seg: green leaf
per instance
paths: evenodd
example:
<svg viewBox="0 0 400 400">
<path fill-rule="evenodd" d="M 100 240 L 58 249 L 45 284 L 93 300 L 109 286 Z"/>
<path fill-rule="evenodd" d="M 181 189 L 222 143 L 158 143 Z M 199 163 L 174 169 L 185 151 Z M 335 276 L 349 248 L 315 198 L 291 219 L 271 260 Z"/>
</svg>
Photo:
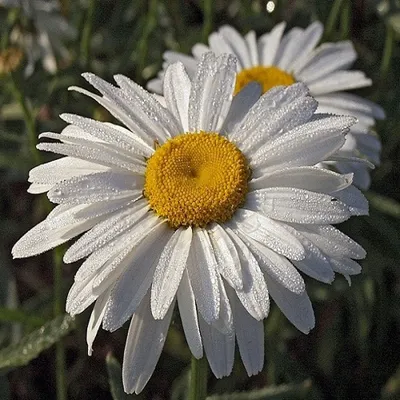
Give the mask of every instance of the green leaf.
<svg viewBox="0 0 400 400">
<path fill-rule="evenodd" d="M 6 368 L 11 369 L 28 364 L 31 360 L 36 358 L 41 352 L 49 348 L 76 327 L 74 318 L 67 315 L 63 316 L 60 316 L 47 323 L 40 328 L 25 336 L 16 344 L 14 344 L 0 350 L 0 368 Z"/>
<path fill-rule="evenodd" d="M 110 353 L 108 353 L 106 358 L 106 362 L 109 379 L 110 389 L 113 400 L 122 400 L 135 398 L 137 399 L 141 399 L 143 395 L 129 395 L 124 392 L 122 381 L 122 371 L 121 366 L 117 359 Z"/>
<path fill-rule="evenodd" d="M 395 200 L 382 195 L 377 194 L 372 192 L 365 194 L 371 205 L 377 210 L 383 213 L 391 216 L 396 218 L 400 218 L 400 203 Z"/>
<path fill-rule="evenodd" d="M 307 380 L 299 384 L 287 384 L 246 392 L 237 392 L 229 394 L 218 395 L 207 397 L 207 400 L 292 400 L 309 399 L 309 394 L 311 387 L 311 380 Z"/>
<path fill-rule="evenodd" d="M 23 310 L 0 307 L 0 321 L 9 322 L 20 322 L 24 324 L 29 325 L 36 327 L 42 326 L 46 321 L 43 320 L 43 318 L 32 315 Z"/>
</svg>

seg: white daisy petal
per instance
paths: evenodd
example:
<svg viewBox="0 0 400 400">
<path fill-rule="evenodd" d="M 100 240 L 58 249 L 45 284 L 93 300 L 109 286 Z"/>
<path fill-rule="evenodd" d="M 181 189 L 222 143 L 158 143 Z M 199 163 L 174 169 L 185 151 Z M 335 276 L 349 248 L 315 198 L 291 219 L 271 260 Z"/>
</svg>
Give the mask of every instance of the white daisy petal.
<svg viewBox="0 0 400 400">
<path fill-rule="evenodd" d="M 258 52 L 257 45 L 256 35 L 254 31 L 249 31 L 245 37 L 246 45 L 247 43 L 248 52 L 250 57 L 251 65 L 252 65 L 256 66 L 260 64 L 259 60 L 259 56 Z"/>
<path fill-rule="evenodd" d="M 91 356 L 93 351 L 92 346 L 96 336 L 101 324 L 105 311 L 105 306 L 108 300 L 109 292 L 107 291 L 97 299 L 90 317 L 87 328 L 86 339 L 88 347 L 88 355 Z"/>
<path fill-rule="evenodd" d="M 234 231 L 239 231 L 243 234 L 267 246 L 276 252 L 294 260 L 300 260 L 304 258 L 304 249 L 298 240 L 295 238 L 278 223 L 269 218 L 251 210 L 243 209 L 238 209 L 236 212 L 235 225 L 233 228 Z"/>
<path fill-rule="evenodd" d="M 256 190 L 248 194 L 246 206 L 255 211 L 259 211 L 265 216 L 282 221 L 289 222 L 310 224 L 322 224 L 339 223 L 348 219 L 351 215 L 349 208 L 335 197 L 302 189 L 281 187 L 274 187 L 270 188 Z"/>
<path fill-rule="evenodd" d="M 289 226 L 285 227 L 300 241 L 303 246 L 305 250 L 306 255 L 304 259 L 299 261 L 292 261 L 293 265 L 302 272 L 315 279 L 325 283 L 332 283 L 334 279 L 335 275 L 331 265 L 328 258 L 324 255 L 316 245 L 304 236 L 297 230 Z"/>
<path fill-rule="evenodd" d="M 183 272 L 185 268 L 192 240 L 192 229 L 190 227 L 185 229 L 181 228 L 175 231 L 166 245 L 162 253 L 154 274 L 151 292 L 151 307 L 154 319 L 160 319 L 164 318 L 176 294 Z"/>
<path fill-rule="evenodd" d="M 226 335 L 222 333 L 217 329 L 211 325 L 210 325 L 199 315 L 200 330 L 203 341 L 204 350 L 209 364 L 212 371 L 217 378 L 221 378 L 230 375 L 233 367 L 235 344 L 235 334 L 231 333 Z"/>
<path fill-rule="evenodd" d="M 356 60 L 357 56 L 352 43 L 347 41 L 336 43 L 327 43 L 320 46 L 308 59 L 304 59 L 303 62 L 297 62 L 294 67 L 294 71 L 296 78 L 308 83 L 314 82 L 320 79 L 328 76 L 334 72 L 347 68 Z"/>
<path fill-rule="evenodd" d="M 232 53 L 238 58 L 243 68 L 247 68 L 251 66 L 251 60 L 249 52 L 245 41 L 241 35 L 232 27 L 228 25 L 223 25 L 219 30 L 219 32 L 224 39 L 227 43 L 232 49 Z"/>
<path fill-rule="evenodd" d="M 328 157 L 340 148 L 344 144 L 345 140 L 344 134 L 354 122 L 353 117 L 335 117 L 331 116 L 306 123 L 277 138 L 261 148 L 252 155 L 251 160 L 252 164 L 257 167 L 263 168 L 263 172 L 270 172 L 287 167 L 313 165 Z"/>
<path fill-rule="evenodd" d="M 198 310 L 205 320 L 210 323 L 218 319 L 220 308 L 220 296 L 219 285 L 217 277 L 217 264 L 210 240 L 207 234 L 200 228 L 195 228 L 193 231 L 192 245 L 190 251 L 188 261 L 188 271 L 190 280 L 196 299 Z"/>
<path fill-rule="evenodd" d="M 150 378 L 154 370 L 164 345 L 173 310 L 172 304 L 164 319 L 160 320 L 155 320 L 152 316 L 150 308 L 149 294 L 142 301 L 139 307 L 133 316 L 131 321 L 125 346 L 122 373 L 124 389 L 127 393 L 140 393 Z"/>
<path fill-rule="evenodd" d="M 164 90 L 163 90 L 167 107 L 170 109 L 177 121 L 180 121 L 182 129 L 180 133 L 188 131 L 188 112 L 189 100 L 191 89 L 191 82 L 182 63 L 178 63 L 171 65 L 166 71 L 164 79 Z"/>
<path fill-rule="evenodd" d="M 114 102 L 110 99 L 98 95 L 90 92 L 80 87 L 73 86 L 68 88 L 69 89 L 83 94 L 91 98 L 101 105 L 110 112 L 113 116 L 119 120 L 129 129 L 137 135 L 150 147 L 153 145 L 153 141 L 157 138 L 152 129 L 148 127 L 139 120 L 131 115 L 131 112 L 127 110 L 127 108 L 122 100 L 117 101 L 119 102 Z"/>
<path fill-rule="evenodd" d="M 212 326 L 220 331 L 223 335 L 228 335 L 232 334 L 234 330 L 233 321 L 233 316 L 231 307 L 229 299 L 227 295 L 225 287 L 221 277 L 217 275 L 219 285 L 220 297 L 220 311 L 218 319 L 212 322 Z"/>
<path fill-rule="evenodd" d="M 91 253 L 99 249 L 141 220 L 144 215 L 148 212 L 148 206 L 146 200 L 139 200 L 132 205 L 124 209 L 95 226 L 76 241 L 67 251 L 64 256 L 64 262 L 71 263 L 89 255 Z"/>
<path fill-rule="evenodd" d="M 365 258 L 366 254 L 365 250 L 353 240 L 332 226 L 326 225 L 304 225 L 294 224 L 294 228 L 311 241 L 326 254 L 331 257 L 347 257 L 357 259 L 361 259 Z"/>
<path fill-rule="evenodd" d="M 266 277 L 267 283 L 271 296 L 283 313 L 293 325 L 303 333 L 308 334 L 310 330 L 314 328 L 315 324 L 315 318 L 313 309 L 309 297 L 305 291 L 299 294 L 294 293 L 285 288 L 271 278 Z"/>
<path fill-rule="evenodd" d="M 198 319 L 194 293 L 188 276 L 187 269 L 183 273 L 179 288 L 178 287 L 177 295 L 179 310 L 186 339 L 189 347 L 194 357 L 200 359 L 203 355 L 203 348 Z"/>
<path fill-rule="evenodd" d="M 233 94 L 233 88 L 235 81 L 236 59 L 230 55 L 223 55 L 217 58 L 213 53 L 206 53 L 200 61 L 197 72 L 192 84 L 189 102 L 189 117 L 188 127 L 191 132 L 205 131 L 210 132 L 215 132 L 219 130 L 229 110 Z"/>
<path fill-rule="evenodd" d="M 301 62 L 301 59 L 306 58 L 318 43 L 323 33 L 323 26 L 318 20 L 312 24 L 306 29 L 300 33 L 299 37 L 294 38 L 290 41 L 286 47 L 284 52 L 280 58 L 278 66 L 282 69 L 292 71 L 292 65 L 297 62 Z"/>
<path fill-rule="evenodd" d="M 355 261 L 348 258 L 339 258 L 337 259 L 330 259 L 330 262 L 334 271 L 346 275 L 356 275 L 360 273 L 362 269 L 360 265 Z"/>
<path fill-rule="evenodd" d="M 259 243 L 249 238 L 246 238 L 242 237 L 256 258 L 260 267 L 264 273 L 274 278 L 274 280 L 291 292 L 299 294 L 305 292 L 305 284 L 303 279 L 291 262 L 285 258 Z"/>
<path fill-rule="evenodd" d="M 240 354 L 244 365 L 249 376 L 256 375 L 262 370 L 264 362 L 264 326 L 262 322 L 253 318 L 247 311 L 235 295 L 230 293 L 231 304 L 233 305 L 233 309 L 235 324 L 235 331 Z"/>
<path fill-rule="evenodd" d="M 29 231 L 15 244 L 12 250 L 13 256 L 20 258 L 40 254 L 53 248 L 90 229 L 100 221 L 102 216 L 88 219 L 77 219 L 74 214 L 87 206 L 83 205 L 77 205 L 75 206 L 70 206 L 61 213 L 52 217 L 51 213 L 47 218 Z"/>
<path fill-rule="evenodd" d="M 179 131 L 179 124 L 168 110 L 161 106 L 159 102 L 149 93 L 128 78 L 121 75 L 114 76 L 115 80 L 121 89 L 114 86 L 99 78 L 95 74 L 84 73 L 82 76 L 104 96 L 120 106 L 123 110 L 127 112 L 136 123 L 140 129 L 144 126 L 151 127 L 152 133 L 155 138 L 163 141 L 170 137 L 170 132 L 174 132 Z M 136 107 L 126 107 L 130 104 L 134 104 Z"/>
<path fill-rule="evenodd" d="M 329 193 L 342 190 L 352 184 L 352 175 L 342 175 L 329 170 L 327 170 L 315 167 L 296 167 L 276 171 L 257 178 L 250 181 L 250 187 L 254 190 L 266 188 L 280 187 L 284 181 L 286 187 L 302 189 L 316 192 Z"/>
<path fill-rule="evenodd" d="M 85 175 L 97 172 L 101 172 L 107 170 L 108 168 L 95 163 L 70 157 L 65 157 L 45 163 L 33 168 L 29 173 L 28 181 L 34 183 L 48 185 L 51 187 L 55 184 L 59 182 L 73 177 Z"/>
<path fill-rule="evenodd" d="M 141 242 L 130 259 L 130 265 L 125 268 L 125 273 L 123 270 L 111 291 L 103 321 L 103 328 L 112 331 L 116 330 L 126 322 L 136 310 L 149 288 L 150 288 L 155 269 L 161 254 L 162 250 L 172 234 L 167 229 L 166 224 L 161 224 L 158 229 L 153 229 Z"/>
<path fill-rule="evenodd" d="M 76 144 L 56 143 L 41 143 L 36 146 L 39 150 L 51 152 L 97 163 L 103 166 L 124 169 L 131 171 L 138 174 L 143 174 L 145 170 L 143 165 L 140 164 L 136 161 L 124 159 L 122 156 L 117 154 L 102 144 L 98 143 L 99 144 L 91 143 L 90 145 L 75 143 Z"/>
<path fill-rule="evenodd" d="M 260 269 L 257 261 L 246 245 L 243 242 L 233 231 L 227 228 L 227 231 L 237 247 L 238 255 L 239 255 L 243 272 L 243 290 L 237 290 L 236 293 L 240 301 L 249 314 L 256 320 L 261 320 L 269 315 L 269 302 L 268 289 L 263 275 Z"/>
<path fill-rule="evenodd" d="M 147 157 L 150 157 L 153 152 L 153 148 L 146 143 L 137 135 L 125 128 L 114 124 L 96 121 L 89 118 L 85 118 L 77 115 L 64 113 L 59 116 L 68 123 L 75 124 L 71 126 L 77 126 L 94 137 L 111 144 L 125 151 L 142 154 Z"/>
<path fill-rule="evenodd" d="M 276 128 L 273 124 L 272 129 L 269 120 L 274 117 L 276 110 L 281 107 L 287 110 L 286 106 L 290 106 L 295 100 L 300 101 L 309 94 L 308 89 L 303 83 L 298 83 L 285 88 L 274 88 L 264 94 L 251 108 L 248 112 L 245 118 L 241 118 L 242 122 L 234 125 L 233 130 L 227 134 L 231 141 L 242 143 L 249 139 L 253 140 L 254 135 L 260 128 L 261 124 L 265 125 L 264 132 L 271 134 L 276 133 Z M 283 126 L 279 126 L 278 129 L 282 129 Z M 235 98 L 232 103 L 234 106 L 235 102 Z M 290 120 L 289 124 L 293 124 Z"/>
<path fill-rule="evenodd" d="M 259 42 L 260 60 L 262 64 L 268 66 L 272 64 L 275 59 L 277 51 L 279 47 L 280 41 L 286 26 L 286 22 L 281 22 L 274 27 L 271 32 L 264 35 L 260 37 Z"/>
<path fill-rule="evenodd" d="M 283 36 L 278 48 L 274 59 L 272 64 L 277 66 L 280 67 L 281 60 L 284 61 L 284 57 L 287 52 L 287 48 L 291 49 L 293 41 L 294 42 L 299 42 L 305 30 L 297 27 L 294 27 Z"/>
<path fill-rule="evenodd" d="M 103 172 L 95 173 L 78 177 L 73 177 L 56 184 L 48 193 L 49 200 L 58 204 L 85 204 L 108 200 L 115 200 L 127 197 L 135 197 L 140 198 L 144 180 L 143 176 L 137 176 L 133 177 L 129 174 L 109 172 Z"/>
<path fill-rule="evenodd" d="M 331 92 L 338 92 L 344 90 L 348 90 L 360 88 L 370 86 L 373 82 L 368 78 L 367 78 L 363 72 L 359 71 L 338 71 L 333 73 L 326 77 L 311 83 L 308 86 L 312 94 L 316 96 L 320 94 L 325 94 Z"/>
<path fill-rule="evenodd" d="M 232 101 L 230 109 L 223 125 L 221 129 L 221 133 L 228 135 L 236 130 L 236 126 L 240 123 L 247 114 L 250 109 L 258 100 L 262 92 L 261 87 L 258 83 L 253 82 L 244 87 L 239 93 L 235 95 Z"/>
<path fill-rule="evenodd" d="M 368 201 L 361 191 L 354 186 L 350 186 L 340 191 L 336 191 L 332 193 L 332 197 L 333 196 L 338 199 L 347 206 L 352 215 L 369 215 L 369 210 Z"/>
<path fill-rule="evenodd" d="M 352 113 L 356 112 L 360 114 L 370 115 L 377 119 L 385 119 L 385 112 L 380 106 L 373 102 L 356 95 L 349 93 L 340 92 L 338 93 L 331 93 L 323 95 L 318 95 L 318 103 L 327 107 L 331 106 L 339 108 L 343 110 L 342 113 Z"/>
<path fill-rule="evenodd" d="M 231 286 L 236 289 L 242 289 L 243 287 L 242 274 L 239 256 L 235 246 L 226 232 L 219 224 L 213 224 L 208 233 L 211 241 L 216 258 L 218 271 Z"/>
</svg>

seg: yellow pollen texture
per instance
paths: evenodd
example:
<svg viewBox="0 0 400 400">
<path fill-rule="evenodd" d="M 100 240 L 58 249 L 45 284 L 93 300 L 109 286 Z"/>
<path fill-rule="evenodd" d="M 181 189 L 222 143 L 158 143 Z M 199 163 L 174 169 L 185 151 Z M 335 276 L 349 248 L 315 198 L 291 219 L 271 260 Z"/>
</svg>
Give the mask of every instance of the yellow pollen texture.
<svg viewBox="0 0 400 400">
<path fill-rule="evenodd" d="M 246 159 L 239 149 L 225 138 L 215 133 L 202 132 L 182 134 L 168 141 L 157 149 L 147 163 L 144 194 L 147 199 L 152 210 L 159 216 L 167 219 L 170 225 L 174 228 L 182 226 L 198 226 L 203 227 L 212 222 L 224 222 L 230 219 L 239 205 L 243 203 L 248 189 L 248 181 L 250 173 Z"/>
<path fill-rule="evenodd" d="M 268 67 L 260 66 L 255 66 L 241 71 L 237 74 L 236 81 L 235 90 L 234 94 L 236 94 L 249 83 L 255 81 L 259 83 L 262 87 L 263 93 L 267 92 L 267 91 L 276 86 L 284 85 L 287 86 L 296 82 L 293 76 L 278 68 L 273 66 Z"/>
</svg>

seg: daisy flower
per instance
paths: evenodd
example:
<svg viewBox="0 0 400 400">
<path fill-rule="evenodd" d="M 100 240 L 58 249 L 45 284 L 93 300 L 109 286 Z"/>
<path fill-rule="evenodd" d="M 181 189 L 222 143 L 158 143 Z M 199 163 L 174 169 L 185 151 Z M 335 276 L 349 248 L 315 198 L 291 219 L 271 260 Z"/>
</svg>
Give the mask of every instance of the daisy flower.
<svg viewBox="0 0 400 400">
<path fill-rule="evenodd" d="M 74 38 L 76 34 L 75 29 L 67 23 L 64 17 L 60 14 L 58 1 L 52 0 L 0 0 L 0 6 L 20 8 L 24 16 L 30 20 L 33 24 L 33 30 L 29 30 L 16 26 L 12 31 L 10 36 L 11 42 L 25 49 L 28 63 L 25 73 L 28 77 L 33 73 L 36 60 L 42 60 L 43 68 L 50 73 L 54 74 L 57 70 L 57 63 L 55 55 L 55 51 L 59 53 L 63 58 L 68 58 L 69 54 L 63 43 L 64 40 L 69 40 Z"/>
<path fill-rule="evenodd" d="M 168 67 L 164 81 L 164 98 L 152 95 L 124 76 L 115 75 L 116 87 L 89 73 L 82 75 L 101 95 L 77 87 L 71 88 L 91 97 L 113 114 L 125 127 L 65 113 L 60 117 L 70 124 L 60 133 L 42 133 L 40 137 L 59 141 L 38 144 L 39 149 L 67 156 L 34 168 L 30 173 L 30 193 L 47 192 L 48 198 L 57 205 L 47 218 L 27 233 L 13 248 L 13 257 L 27 257 L 41 253 L 84 233 L 65 253 L 64 262 L 69 263 L 86 258 L 78 271 L 67 299 L 66 311 L 75 316 L 95 302 L 88 326 L 87 339 L 90 355 L 93 341 L 101 324 L 104 329 L 114 331 L 132 317 L 124 353 L 123 379 L 125 391 L 139 393 L 150 378 L 162 350 L 176 302 L 189 348 L 196 358 L 202 358 L 203 350 L 216 377 L 229 376 L 233 365 L 236 339 L 245 368 L 250 376 L 262 370 L 264 354 L 263 319 L 268 316 L 270 295 L 286 316 L 301 331 L 307 334 L 314 325 L 314 314 L 300 271 L 323 282 L 332 282 L 335 271 L 348 276 L 361 272 L 356 260 L 366 255 L 360 246 L 331 225 L 347 220 L 351 215 L 366 214 L 368 206 L 361 192 L 351 185 L 352 174 L 343 175 L 313 166 L 336 152 L 345 143 L 345 135 L 356 120 L 352 117 L 315 114 L 317 104 L 303 83 L 273 89 L 261 97 L 259 84 L 250 84 L 235 96 L 236 59 L 233 55 L 203 54 L 192 80 L 179 62 Z"/>
<path fill-rule="evenodd" d="M 336 43 L 325 43 L 317 47 L 323 33 L 323 25 L 319 22 L 315 22 L 306 29 L 295 27 L 283 35 L 286 24 L 284 22 L 275 26 L 272 31 L 261 36 L 257 39 L 255 33 L 251 31 L 243 37 L 231 26 L 224 26 L 209 36 L 209 46 L 197 43 L 192 49 L 193 57 L 170 51 L 164 54 L 164 70 L 160 72 L 158 78 L 149 82 L 148 89 L 161 94 L 165 68 L 172 62 L 179 61 L 183 62 L 190 77 L 195 75 L 196 65 L 202 54 L 211 50 L 218 55 L 224 53 L 234 54 L 238 59 L 235 93 L 252 81 L 260 82 L 264 93 L 277 85 L 288 85 L 298 82 L 303 82 L 309 87 L 311 95 L 319 102 L 318 113 L 348 114 L 357 117 L 358 123 L 352 127 L 345 144 L 334 157 L 334 165 L 340 173 L 354 172 L 354 184 L 363 189 L 367 189 L 370 184 L 369 168 L 379 164 L 381 145 L 379 139 L 371 130 L 375 123 L 375 119 L 383 119 L 385 115 L 383 111 L 378 105 L 359 96 L 345 92 L 349 90 L 369 86 L 373 83 L 362 71 L 349 70 L 357 56 L 351 41 L 343 41 Z M 333 162 L 327 162 L 324 166 L 331 166 Z"/>
</svg>

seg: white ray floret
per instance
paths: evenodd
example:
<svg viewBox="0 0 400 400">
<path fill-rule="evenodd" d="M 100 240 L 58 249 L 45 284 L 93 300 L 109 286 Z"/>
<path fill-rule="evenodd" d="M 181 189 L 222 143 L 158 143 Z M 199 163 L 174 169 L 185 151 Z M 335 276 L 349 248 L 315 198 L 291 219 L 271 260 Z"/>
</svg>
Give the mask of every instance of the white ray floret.
<svg viewBox="0 0 400 400">
<path fill-rule="evenodd" d="M 46 219 L 23 236 L 13 248 L 13 257 L 26 257 L 42 253 L 81 234 L 63 257 L 67 263 L 85 259 L 78 271 L 67 299 L 67 311 L 74 316 L 95 303 L 87 331 L 89 355 L 99 327 L 114 331 L 131 318 L 123 362 L 123 381 L 126 392 L 139 393 L 150 379 L 162 349 L 176 302 L 190 350 L 197 359 L 206 354 L 212 370 L 218 378 L 230 374 L 234 360 L 235 340 L 248 375 L 257 374 L 263 368 L 264 356 L 263 319 L 268 316 L 271 297 L 291 322 L 301 331 L 307 333 L 316 324 L 301 272 L 326 283 L 332 282 L 336 271 L 347 276 L 359 273 L 361 267 L 352 259 L 362 259 L 366 254 L 361 247 L 330 224 L 342 222 L 353 215 L 368 214 L 368 206 L 362 194 L 352 186 L 352 174 L 343 175 L 312 166 L 333 155 L 343 144 L 355 118 L 315 114 L 316 104 L 303 83 L 274 89 L 260 97 L 258 85 L 252 84 L 233 97 L 236 69 L 235 58 L 230 55 L 216 56 L 208 52 L 201 59 L 194 77 L 190 78 L 181 63 L 173 64 L 165 74 L 165 107 L 154 97 L 123 76 L 116 77 L 119 86 L 113 86 L 92 74 L 83 75 L 102 95 L 96 95 L 80 89 L 103 105 L 123 123 L 125 127 L 68 114 L 62 117 L 71 124 L 60 134 L 47 133 L 41 137 L 59 141 L 41 143 L 38 148 L 66 156 L 34 168 L 29 177 L 31 192 L 47 192 L 49 199 L 57 205 Z"/>
</svg>

